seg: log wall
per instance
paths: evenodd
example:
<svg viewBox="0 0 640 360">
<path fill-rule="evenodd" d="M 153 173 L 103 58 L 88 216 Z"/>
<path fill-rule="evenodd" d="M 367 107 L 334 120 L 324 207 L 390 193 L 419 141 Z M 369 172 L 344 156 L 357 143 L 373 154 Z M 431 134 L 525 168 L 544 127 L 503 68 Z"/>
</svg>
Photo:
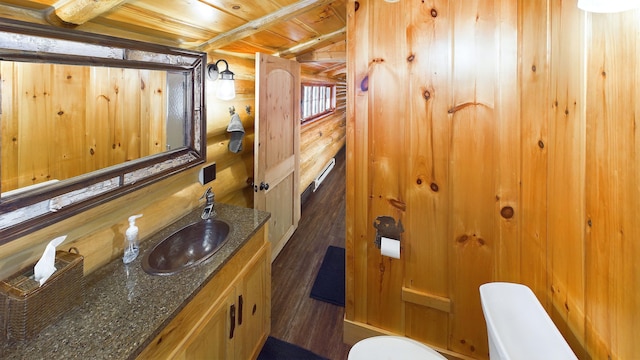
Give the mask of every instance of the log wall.
<svg viewBox="0 0 640 360">
<path fill-rule="evenodd" d="M 346 144 L 346 84 L 345 80 L 328 79 L 310 74 L 302 74 L 303 81 L 316 80 L 325 81 L 336 84 L 336 112 L 316 120 L 301 125 L 300 149 L 301 153 L 300 162 L 300 185 L 299 189 L 301 194 L 312 184 L 314 180 L 322 171 L 327 164 L 338 152 Z"/>
<path fill-rule="evenodd" d="M 393 333 L 416 338 L 457 357 L 488 358 L 487 336 L 477 286 L 489 281 L 513 281 L 530 286 L 580 359 L 634 358 L 634 326 L 640 319 L 640 269 L 634 263 L 640 256 L 640 203 L 637 129 L 635 125 L 640 109 L 636 103 L 640 73 L 639 10 L 616 14 L 586 14 L 572 2 L 556 0 L 439 0 L 390 3 L 368 0 L 347 3 L 348 22 L 347 199 L 347 295 L 345 341 L 352 342 L 370 334 Z M 380 216 L 390 216 L 403 224 L 401 260 L 383 257 L 374 244 L 374 220 Z"/>
</svg>

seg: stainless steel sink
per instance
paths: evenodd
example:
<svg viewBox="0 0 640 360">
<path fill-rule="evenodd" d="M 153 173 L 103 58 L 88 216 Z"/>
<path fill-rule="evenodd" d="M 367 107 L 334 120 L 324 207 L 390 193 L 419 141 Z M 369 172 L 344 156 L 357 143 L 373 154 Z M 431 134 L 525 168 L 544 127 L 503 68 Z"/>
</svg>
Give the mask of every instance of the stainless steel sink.
<svg viewBox="0 0 640 360">
<path fill-rule="evenodd" d="M 150 250 L 145 253 L 142 260 L 142 268 L 148 273 L 154 275 L 170 275 L 201 263 L 209 258 L 218 251 L 228 238 L 231 228 L 230 224 L 223 220 L 219 219 L 205 219 L 189 225 L 177 231 L 160 242 Z"/>
</svg>

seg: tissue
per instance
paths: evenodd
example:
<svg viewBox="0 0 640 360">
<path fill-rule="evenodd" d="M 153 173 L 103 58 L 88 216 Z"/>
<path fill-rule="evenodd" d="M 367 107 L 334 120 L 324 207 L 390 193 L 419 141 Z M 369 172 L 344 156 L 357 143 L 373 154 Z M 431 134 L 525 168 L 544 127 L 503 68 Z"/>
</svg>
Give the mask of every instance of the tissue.
<svg viewBox="0 0 640 360">
<path fill-rule="evenodd" d="M 62 243 L 66 239 L 67 235 L 65 235 L 56 238 L 50 241 L 47 245 L 43 254 L 34 267 L 34 279 L 39 282 L 41 287 L 51 275 L 56 271 L 55 265 L 55 257 L 56 247 Z"/>
</svg>

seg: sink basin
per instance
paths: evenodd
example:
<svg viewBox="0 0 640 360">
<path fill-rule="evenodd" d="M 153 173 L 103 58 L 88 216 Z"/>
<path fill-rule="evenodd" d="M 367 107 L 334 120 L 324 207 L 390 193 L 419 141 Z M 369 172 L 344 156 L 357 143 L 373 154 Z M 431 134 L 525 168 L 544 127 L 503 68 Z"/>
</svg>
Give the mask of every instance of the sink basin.
<svg viewBox="0 0 640 360">
<path fill-rule="evenodd" d="M 230 224 L 223 220 L 219 219 L 208 219 L 193 223 L 177 231 L 160 242 L 150 250 L 146 252 L 142 260 L 142 268 L 148 273 L 154 275 L 170 275 L 199 264 L 208 259 L 218 251 L 228 238 L 231 228 Z"/>
</svg>

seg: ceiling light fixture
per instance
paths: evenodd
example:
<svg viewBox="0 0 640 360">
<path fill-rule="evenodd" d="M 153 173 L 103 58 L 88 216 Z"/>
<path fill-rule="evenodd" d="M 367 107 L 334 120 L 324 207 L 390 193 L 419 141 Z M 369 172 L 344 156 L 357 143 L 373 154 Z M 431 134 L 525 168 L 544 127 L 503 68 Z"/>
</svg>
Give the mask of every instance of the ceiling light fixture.
<svg viewBox="0 0 640 360">
<path fill-rule="evenodd" d="M 613 13 L 625 11 L 640 8 L 640 0 L 579 0 L 577 5 L 579 9 L 589 12 L 598 13 Z"/>
</svg>

